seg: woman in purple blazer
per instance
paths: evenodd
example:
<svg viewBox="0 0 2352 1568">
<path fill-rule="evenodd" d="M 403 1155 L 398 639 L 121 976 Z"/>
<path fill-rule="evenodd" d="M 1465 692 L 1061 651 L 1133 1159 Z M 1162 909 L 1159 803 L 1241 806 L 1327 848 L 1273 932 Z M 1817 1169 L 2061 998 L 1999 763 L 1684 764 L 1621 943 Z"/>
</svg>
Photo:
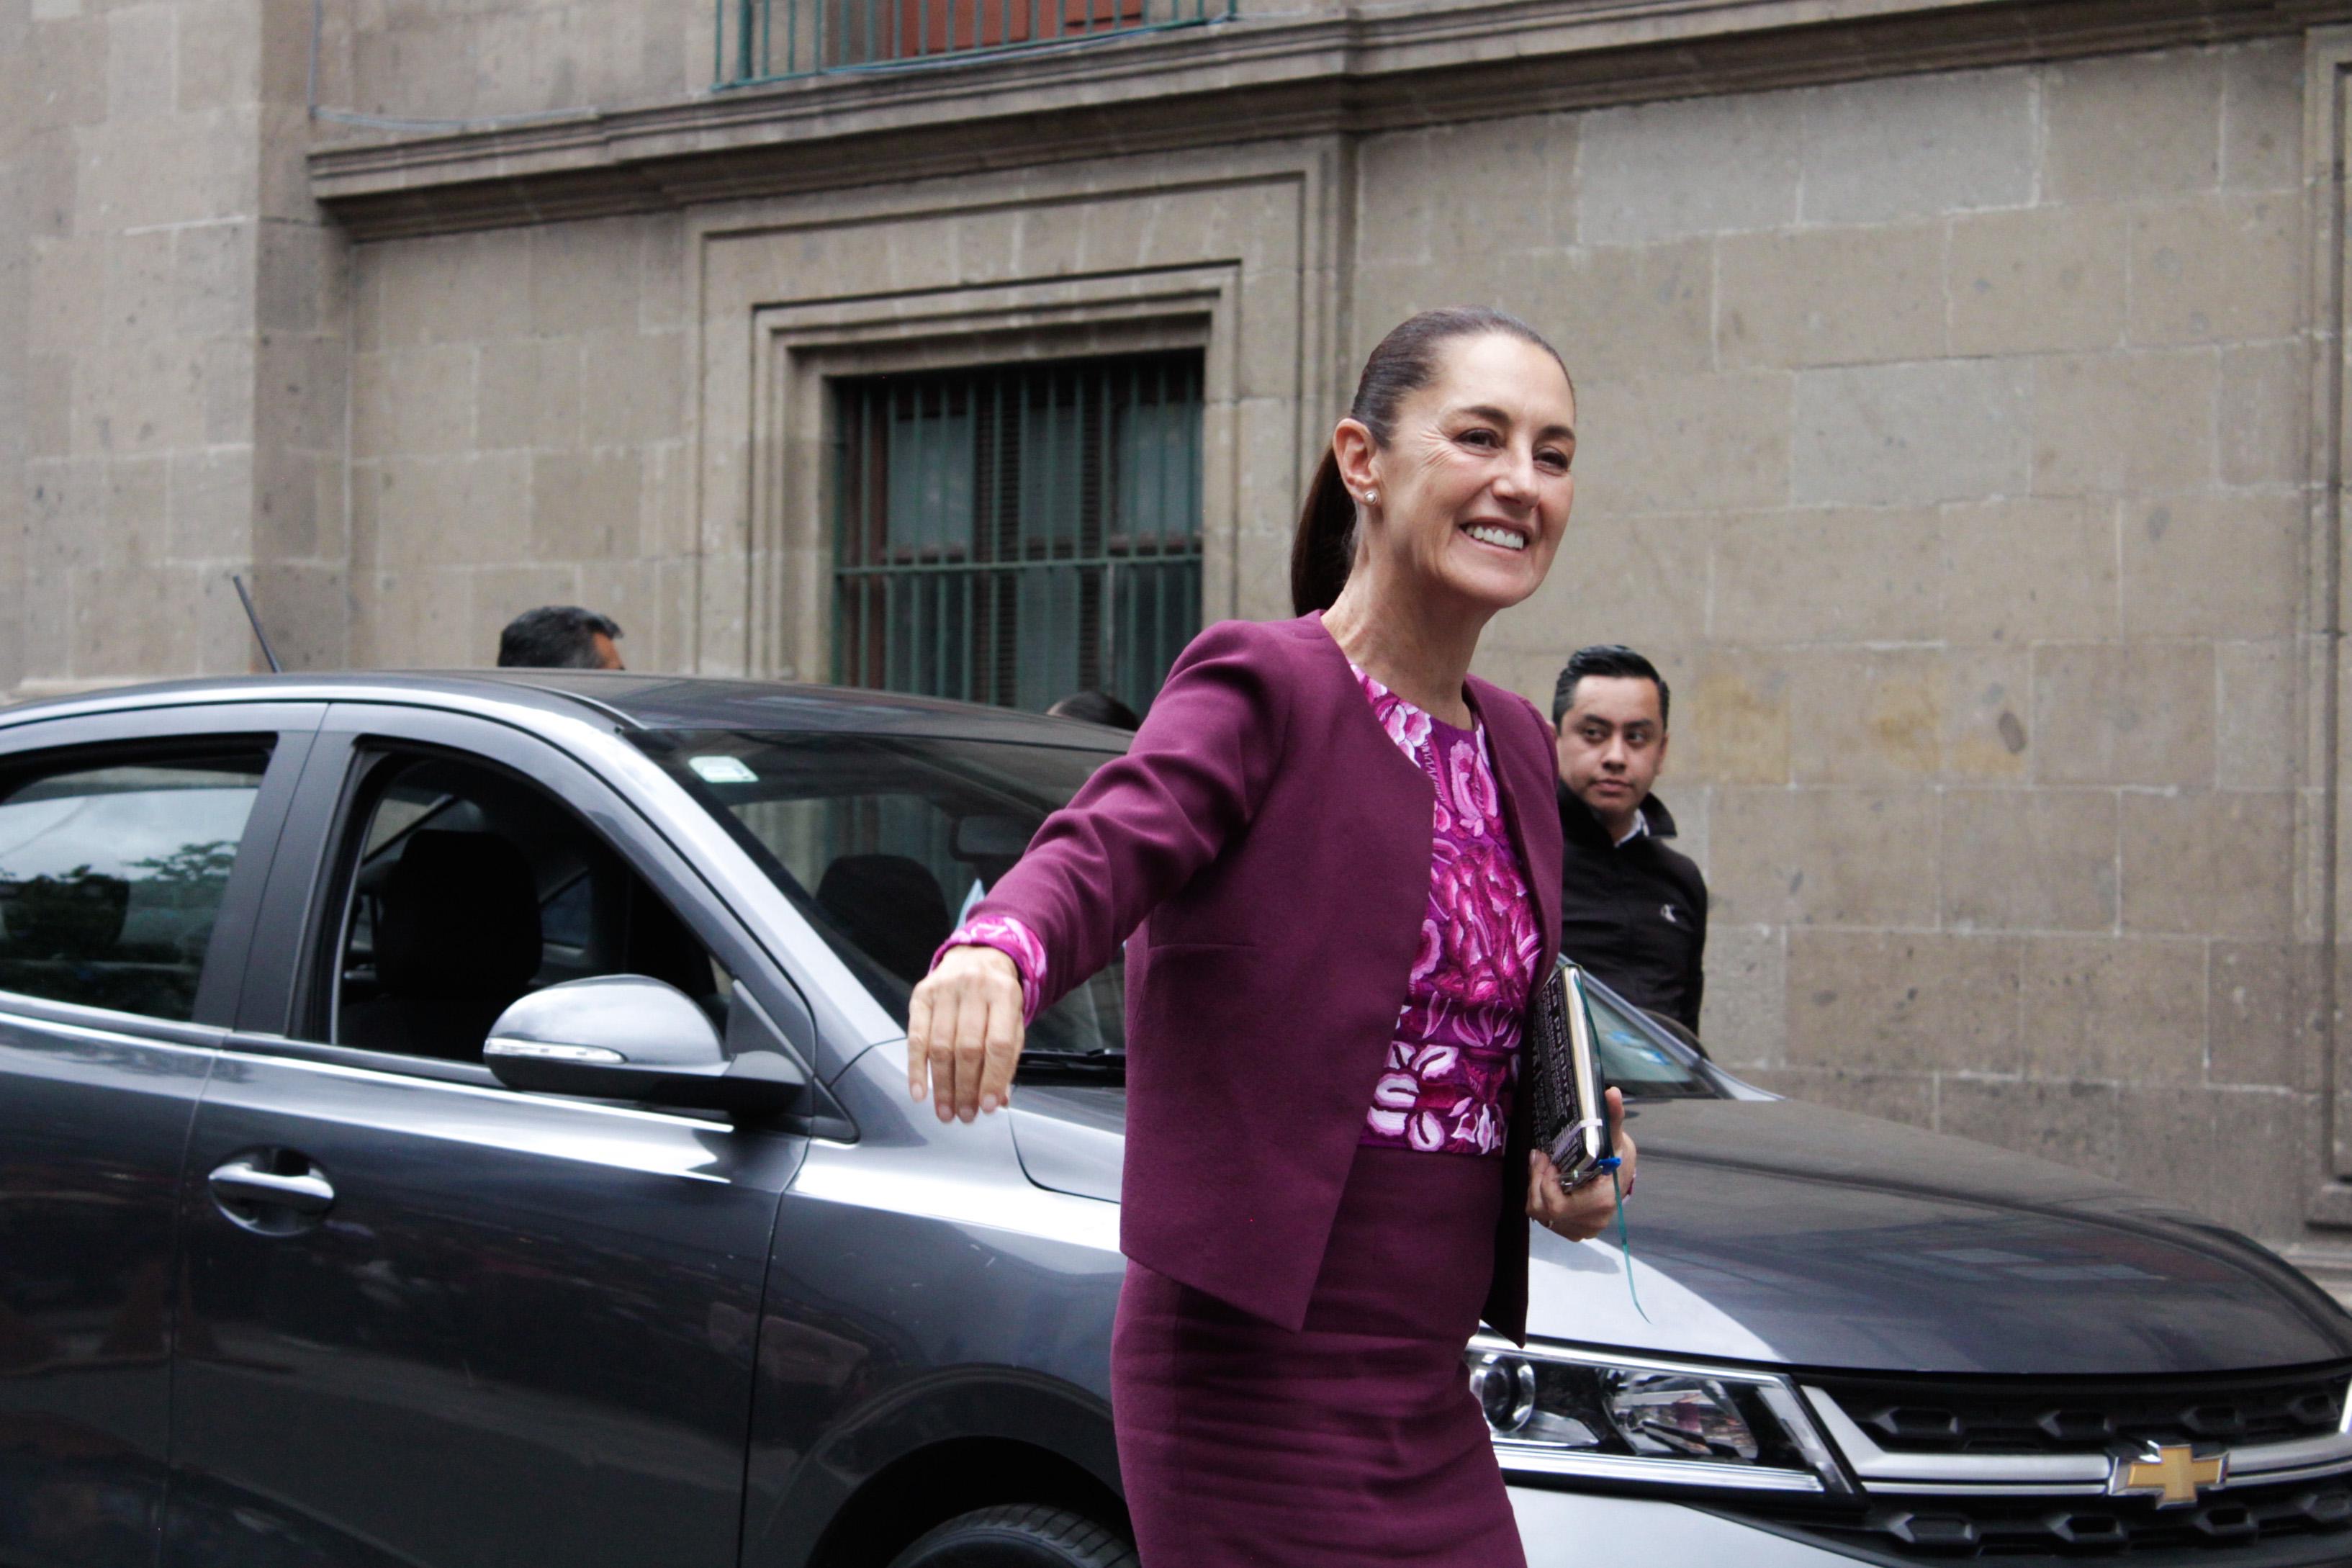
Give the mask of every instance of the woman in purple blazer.
<svg viewBox="0 0 2352 1568">
<path fill-rule="evenodd" d="M 909 1009 L 910 1091 L 964 1121 L 1006 1103 L 1025 1022 L 1128 946 L 1129 1120 L 1120 1234 L 1129 1267 L 1113 1339 L 1113 1397 L 1123 1479 L 1145 1568 L 1353 1568 L 1369 1562 L 1444 1568 L 1520 1568 L 1523 1557 L 1504 1487 L 1459 1357 L 1479 1321 L 1524 1337 L 1528 1215 L 1576 1239 L 1599 1234 L 1613 1195 L 1604 1183 L 1569 1191 L 1528 1139 L 1517 1084 L 1522 1022 L 1534 983 L 1555 961 L 1561 850 L 1549 729 L 1528 702 L 1468 673 L 1485 623 L 1538 589 L 1559 545 L 1572 501 L 1573 390 L 1559 354 L 1528 326 L 1497 311 L 1454 310 L 1412 317 L 1375 348 L 1309 493 L 1293 551 L 1294 621 L 1213 626 L 1181 655 L 1126 756 L 1105 764 L 945 945 Z M 1616 1129 L 1628 1178 L 1635 1152 Z"/>
</svg>

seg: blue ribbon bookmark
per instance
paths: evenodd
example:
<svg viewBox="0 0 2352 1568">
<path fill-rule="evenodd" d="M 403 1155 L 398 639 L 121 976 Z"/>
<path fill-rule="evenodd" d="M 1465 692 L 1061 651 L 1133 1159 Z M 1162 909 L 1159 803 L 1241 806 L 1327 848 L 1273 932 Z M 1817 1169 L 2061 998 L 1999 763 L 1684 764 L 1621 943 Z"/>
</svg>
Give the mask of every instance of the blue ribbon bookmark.
<svg viewBox="0 0 2352 1568">
<path fill-rule="evenodd" d="M 1646 1323 L 1652 1321 L 1640 1302 L 1633 1277 L 1633 1267 L 1623 1210 L 1623 1189 L 1620 1174 L 1621 1160 L 1612 1155 L 1597 1163 L 1610 1172 L 1615 1200 L 1615 1215 L 1629 1294 L 1637 1312 Z"/>
</svg>

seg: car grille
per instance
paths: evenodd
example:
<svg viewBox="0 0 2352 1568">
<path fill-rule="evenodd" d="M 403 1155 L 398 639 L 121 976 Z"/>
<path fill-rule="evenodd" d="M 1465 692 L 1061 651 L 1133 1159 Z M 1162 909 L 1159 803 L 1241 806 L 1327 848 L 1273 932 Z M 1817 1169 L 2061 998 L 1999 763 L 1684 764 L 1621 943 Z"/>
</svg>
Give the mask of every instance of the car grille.
<svg viewBox="0 0 2352 1568">
<path fill-rule="evenodd" d="M 2339 1368 L 2277 1374 L 2183 1380 L 2158 1385 L 2117 1384 L 2114 1380 L 1939 1382 L 1853 1377 L 1806 1378 L 1807 1384 L 1829 1394 L 1850 1417 L 1886 1448 L 1907 1453 L 2012 1455 L 2103 1452 L 2118 1441 L 2230 1446 L 2315 1436 L 2337 1430 L 2352 1369 Z"/>
<path fill-rule="evenodd" d="M 2158 1510 L 2151 1500 L 2114 1498 L 1979 1498 L 1923 1497 L 1874 1501 L 1859 1516 L 1766 1505 L 1760 1510 L 1780 1523 L 1831 1542 L 1896 1557 L 1935 1561 L 2128 1555 L 2183 1550 L 2205 1551 L 2326 1534 L 2352 1543 L 2352 1486 L 2335 1481 L 2221 1493 L 2195 1507 Z M 2225 1552 L 2214 1560 L 2219 1565 L 2231 1560 Z M 2319 1561 L 2346 1561 L 2331 1553 Z"/>
<path fill-rule="evenodd" d="M 1799 1381 L 1855 1470 L 1864 1492 L 1842 1507 L 1835 1499 L 1758 1498 L 1741 1510 L 1876 1561 L 2057 1560 L 2118 1555 L 2153 1563 L 2352 1563 L 2352 1449 L 2342 1437 L 2352 1365 L 2273 1373 L 2165 1380 L 1916 1379 L 1801 1374 Z M 2107 1496 L 2105 1479 L 2113 1458 L 2185 1445 L 2200 1457 L 2226 1453 L 2244 1463 L 2191 1501 L 2164 1508 L 2154 1496 Z"/>
</svg>

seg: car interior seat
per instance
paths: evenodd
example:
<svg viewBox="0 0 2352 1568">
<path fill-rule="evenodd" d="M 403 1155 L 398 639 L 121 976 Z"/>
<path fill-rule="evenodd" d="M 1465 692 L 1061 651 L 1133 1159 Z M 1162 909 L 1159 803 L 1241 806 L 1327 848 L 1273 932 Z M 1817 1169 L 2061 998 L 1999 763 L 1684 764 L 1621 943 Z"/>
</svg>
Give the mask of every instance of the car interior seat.
<svg viewBox="0 0 2352 1568">
<path fill-rule="evenodd" d="M 540 911 L 532 871 L 520 851 L 496 834 L 435 829 L 413 833 L 385 883 L 373 936 L 379 994 L 341 1009 L 340 1043 L 367 1048 L 461 1060 L 478 1060 L 485 1037 L 502 1010 L 528 989 L 542 958 Z"/>
<path fill-rule="evenodd" d="M 910 984 L 921 981 L 940 943 L 951 933 L 951 919 L 943 890 L 934 874 L 919 861 L 901 855 L 876 853 L 842 855 L 828 865 L 816 892 L 816 902 L 855 944 L 892 974 Z"/>
</svg>

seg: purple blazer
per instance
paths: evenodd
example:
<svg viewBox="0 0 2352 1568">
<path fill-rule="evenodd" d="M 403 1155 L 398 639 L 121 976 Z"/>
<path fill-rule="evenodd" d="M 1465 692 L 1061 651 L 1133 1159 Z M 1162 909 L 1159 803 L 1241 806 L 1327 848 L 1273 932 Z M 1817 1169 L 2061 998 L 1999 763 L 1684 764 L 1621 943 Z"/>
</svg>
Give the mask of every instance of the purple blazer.
<svg viewBox="0 0 2352 1568">
<path fill-rule="evenodd" d="M 1102 766 L 1068 805 L 1044 823 L 1024 856 L 971 913 L 1017 916 L 1043 942 L 1048 961 L 1041 1007 L 1105 966 L 1129 934 L 1127 998 L 1129 1118 L 1122 1188 L 1121 1249 L 1134 1261 L 1277 1325 L 1300 1330 L 1409 979 L 1429 892 L 1432 859 L 1431 783 L 1379 724 L 1339 647 L 1314 616 L 1280 623 L 1226 622 L 1207 628 L 1181 655 L 1127 754 Z M 1487 730 L 1507 822 L 1537 906 L 1547 974 L 1557 952 L 1562 852 L 1550 729 L 1527 700 L 1473 676 L 1467 696 Z M 1524 1093 L 1497 1174 L 1496 1268 L 1483 1317 L 1499 1332 L 1524 1337 L 1528 1268 Z"/>
</svg>

